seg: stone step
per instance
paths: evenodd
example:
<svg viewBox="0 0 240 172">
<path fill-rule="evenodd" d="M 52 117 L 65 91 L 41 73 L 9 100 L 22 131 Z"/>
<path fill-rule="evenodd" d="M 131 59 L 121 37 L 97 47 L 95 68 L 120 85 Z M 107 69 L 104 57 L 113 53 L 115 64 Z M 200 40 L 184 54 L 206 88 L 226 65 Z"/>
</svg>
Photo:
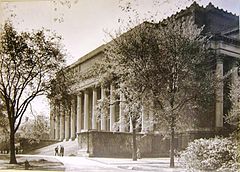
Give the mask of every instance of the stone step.
<svg viewBox="0 0 240 172">
<path fill-rule="evenodd" d="M 55 151 L 55 148 L 60 145 L 64 147 L 64 155 L 67 156 L 77 156 L 78 148 L 78 144 L 77 140 L 71 140 L 69 141 L 65 141 L 54 144 L 38 149 L 31 151 L 30 154 L 34 154 L 49 155 L 54 155 Z"/>
<path fill-rule="evenodd" d="M 90 155 L 87 151 L 86 149 L 81 149 L 77 151 L 77 156 L 82 157 L 89 157 Z"/>
</svg>

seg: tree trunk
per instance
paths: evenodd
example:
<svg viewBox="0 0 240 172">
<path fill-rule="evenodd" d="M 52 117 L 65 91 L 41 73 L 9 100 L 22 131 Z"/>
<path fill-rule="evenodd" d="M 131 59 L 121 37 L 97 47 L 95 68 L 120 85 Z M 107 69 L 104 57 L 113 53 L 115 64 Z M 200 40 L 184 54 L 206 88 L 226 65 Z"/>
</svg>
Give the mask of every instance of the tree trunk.
<svg viewBox="0 0 240 172">
<path fill-rule="evenodd" d="M 173 168 L 174 166 L 174 117 L 172 117 L 171 122 L 171 131 L 170 146 L 170 167 Z"/>
<path fill-rule="evenodd" d="M 133 161 L 137 161 L 137 150 L 136 135 L 136 126 L 135 128 L 136 124 L 135 120 L 132 120 L 132 125 L 133 129 L 132 134 L 132 141 L 133 145 L 132 154 L 132 159 Z"/>
<path fill-rule="evenodd" d="M 11 127 L 10 132 L 10 164 L 17 164 L 15 150 L 15 138 L 14 127 Z"/>
</svg>

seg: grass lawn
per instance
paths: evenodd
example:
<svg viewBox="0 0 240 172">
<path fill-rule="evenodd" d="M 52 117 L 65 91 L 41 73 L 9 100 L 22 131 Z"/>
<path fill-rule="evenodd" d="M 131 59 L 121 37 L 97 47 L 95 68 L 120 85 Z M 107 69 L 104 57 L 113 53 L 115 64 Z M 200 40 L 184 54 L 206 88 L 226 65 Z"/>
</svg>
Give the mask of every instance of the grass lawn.
<svg viewBox="0 0 240 172">
<path fill-rule="evenodd" d="M 48 157 L 44 157 L 38 156 L 40 157 L 34 156 L 17 156 L 17 160 L 18 164 L 9 164 L 9 155 L 0 155 L 0 168 L 1 172 L 4 171 L 24 170 L 26 170 L 27 167 L 29 170 L 44 171 L 64 171 L 64 167 L 63 164 L 54 158 Z M 26 162 L 27 160 L 29 164 L 26 167 Z"/>
</svg>

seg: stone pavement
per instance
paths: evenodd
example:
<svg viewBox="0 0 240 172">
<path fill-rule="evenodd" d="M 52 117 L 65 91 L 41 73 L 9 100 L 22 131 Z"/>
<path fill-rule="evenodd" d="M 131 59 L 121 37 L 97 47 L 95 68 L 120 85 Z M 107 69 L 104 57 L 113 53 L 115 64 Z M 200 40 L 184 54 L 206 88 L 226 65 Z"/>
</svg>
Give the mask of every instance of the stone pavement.
<svg viewBox="0 0 240 172">
<path fill-rule="evenodd" d="M 103 163 L 107 165 L 115 166 L 115 167 L 129 171 L 151 171 L 176 172 L 180 172 L 185 170 L 181 168 L 180 168 L 178 163 L 176 158 L 175 163 L 175 168 L 171 168 L 169 167 L 170 159 L 168 158 L 148 158 L 138 159 L 137 161 L 133 161 L 130 159 L 122 159 L 104 158 L 94 158 L 91 160 Z"/>
<path fill-rule="evenodd" d="M 77 157 L 67 156 L 61 157 L 55 156 L 33 155 L 20 155 L 21 161 L 26 159 L 30 161 L 36 159 L 44 161 L 44 164 L 40 164 L 42 168 L 32 168 L 31 171 L 42 170 L 59 171 L 94 172 L 142 172 L 146 171 L 157 172 L 181 172 L 186 170 L 179 168 L 177 162 L 176 158 L 176 168 L 169 168 L 169 158 L 148 158 L 140 159 L 137 161 L 132 161 L 131 159 L 109 158 L 99 158 Z M 0 172 L 11 171 L 11 169 L 6 167 L 6 162 L 5 164 L 5 169 L 1 160 L 0 161 Z M 57 166 L 53 166 L 52 162 L 54 165 L 58 164 Z"/>
</svg>

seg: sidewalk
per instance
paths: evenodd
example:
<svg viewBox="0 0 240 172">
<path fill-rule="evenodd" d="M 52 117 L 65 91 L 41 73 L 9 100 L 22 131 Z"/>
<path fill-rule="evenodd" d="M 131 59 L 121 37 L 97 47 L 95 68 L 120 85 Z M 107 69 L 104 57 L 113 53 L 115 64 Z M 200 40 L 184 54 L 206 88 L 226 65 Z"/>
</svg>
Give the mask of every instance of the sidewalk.
<svg viewBox="0 0 240 172">
<path fill-rule="evenodd" d="M 175 168 L 169 168 L 169 158 L 144 158 L 137 161 L 132 161 L 132 159 L 110 158 L 97 158 L 79 157 L 67 156 L 61 157 L 57 156 L 35 155 L 18 155 L 17 158 L 19 164 L 15 165 L 9 164 L 9 155 L 0 155 L 0 172 L 19 170 L 25 171 L 24 161 L 28 160 L 31 166 L 28 170 L 35 171 L 70 171 L 93 172 L 100 172 L 98 171 L 105 172 L 141 172 L 147 171 L 156 172 L 182 172 L 186 170 L 180 168 L 177 162 L 177 158 L 175 161 Z"/>
<path fill-rule="evenodd" d="M 149 171 L 174 172 L 181 172 L 186 171 L 180 167 L 177 161 L 177 159 L 175 159 L 175 168 L 169 168 L 170 160 L 169 158 L 147 158 L 139 159 L 136 161 L 132 161 L 132 159 L 108 158 L 89 158 L 91 159 L 98 162 L 117 167 L 121 169 L 123 169 L 135 171 Z"/>
</svg>

